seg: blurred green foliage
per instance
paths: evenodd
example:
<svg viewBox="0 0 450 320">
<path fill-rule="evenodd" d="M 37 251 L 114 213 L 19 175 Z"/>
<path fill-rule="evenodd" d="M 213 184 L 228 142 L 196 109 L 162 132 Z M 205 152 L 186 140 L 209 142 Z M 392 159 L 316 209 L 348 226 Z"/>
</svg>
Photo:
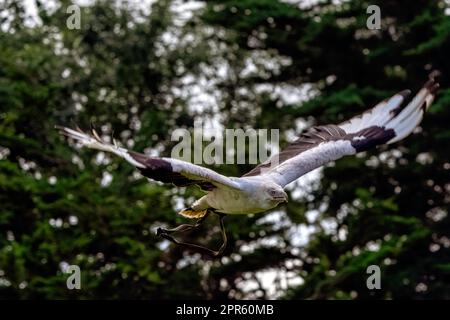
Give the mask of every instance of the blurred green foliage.
<svg viewBox="0 0 450 320">
<path fill-rule="evenodd" d="M 55 1 L 55 8 L 49 8 L 46 1 L 36 1 L 39 22 L 31 25 L 23 1 L 1 1 L 0 62 L 0 297 L 11 299 L 47 298 L 52 299 L 282 298 L 293 299 L 316 298 L 342 299 L 369 298 L 450 298 L 449 140 L 450 23 L 445 1 L 327 1 L 288 3 L 272 0 L 197 1 L 199 9 L 187 14 L 189 1 L 161 0 L 143 8 L 101 0 L 81 9 L 81 29 L 69 30 L 66 25 L 68 1 Z M 192 128 L 195 118 L 210 119 L 219 115 L 224 127 L 280 128 L 287 135 L 301 131 L 296 125 L 300 119 L 308 124 L 337 122 L 361 112 L 382 99 L 405 88 L 419 89 L 432 67 L 443 71 L 442 89 L 418 133 L 397 144 L 338 161 L 320 172 L 320 181 L 291 188 L 295 200 L 265 216 L 231 216 L 225 219 L 230 243 L 224 258 L 217 260 L 173 246 L 153 235 L 156 226 L 177 224 L 184 220 L 175 214 L 181 200 L 188 204 L 202 193 L 195 188 L 179 189 L 149 182 L 137 176 L 133 168 L 122 161 L 87 150 L 77 151 L 53 130 L 55 124 L 99 125 L 102 134 L 113 135 L 123 144 L 136 150 L 158 150 L 162 156 L 170 156 L 170 134 L 176 128 Z M 220 240 L 212 217 L 206 227 L 187 236 L 186 240 L 217 246 Z M 82 271 L 82 290 L 67 290 L 63 270 L 68 264 L 78 264 Z M 366 7 L 378 3 L 382 13 L 382 30 L 366 29 Z M 382 269 L 382 290 L 366 289 L 366 268 L 374 263 Z M 305 88 L 308 99 L 284 100 L 278 88 Z M 251 165 L 213 167 L 227 175 L 242 175 Z M 192 101 L 203 94 L 213 95 L 213 103 Z M 271 274 L 276 276 L 270 287 L 263 283 Z M 294 195 L 297 189 L 304 189 L 302 195 Z"/>
</svg>

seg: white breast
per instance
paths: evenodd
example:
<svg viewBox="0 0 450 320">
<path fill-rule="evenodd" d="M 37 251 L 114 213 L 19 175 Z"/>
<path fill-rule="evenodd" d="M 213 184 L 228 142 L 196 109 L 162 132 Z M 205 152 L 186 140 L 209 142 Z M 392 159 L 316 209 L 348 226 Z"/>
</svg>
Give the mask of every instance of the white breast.
<svg viewBox="0 0 450 320">
<path fill-rule="evenodd" d="M 274 207 L 273 203 L 267 201 L 267 197 L 263 192 L 259 191 L 259 183 L 251 184 L 241 191 L 225 188 L 219 188 L 215 189 L 206 195 L 206 200 L 210 206 L 220 212 L 230 214 L 252 214 L 266 211 Z"/>
</svg>

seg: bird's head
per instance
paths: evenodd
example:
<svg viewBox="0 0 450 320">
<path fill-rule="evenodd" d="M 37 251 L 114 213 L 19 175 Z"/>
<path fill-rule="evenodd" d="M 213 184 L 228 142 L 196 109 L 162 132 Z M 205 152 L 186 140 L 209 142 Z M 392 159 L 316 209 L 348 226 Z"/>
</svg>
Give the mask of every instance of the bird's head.
<svg viewBox="0 0 450 320">
<path fill-rule="evenodd" d="M 284 191 L 282 187 L 276 184 L 271 184 L 266 186 L 265 191 L 270 201 L 278 203 L 288 202 L 288 196 L 286 192 Z"/>
</svg>

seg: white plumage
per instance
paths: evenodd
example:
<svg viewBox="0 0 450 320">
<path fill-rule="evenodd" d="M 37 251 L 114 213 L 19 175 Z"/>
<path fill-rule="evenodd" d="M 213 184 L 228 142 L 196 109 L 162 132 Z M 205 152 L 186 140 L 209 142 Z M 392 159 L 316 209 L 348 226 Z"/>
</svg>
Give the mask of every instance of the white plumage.
<svg viewBox="0 0 450 320">
<path fill-rule="evenodd" d="M 420 122 L 433 100 L 438 86 L 434 79 L 437 74 L 433 73 L 430 79 L 410 102 L 404 108 L 402 105 L 411 91 L 405 90 L 382 102 L 364 113 L 338 125 L 330 125 L 313 128 L 277 155 L 278 166 L 270 167 L 273 158 L 257 167 L 242 177 L 226 177 L 212 170 L 176 159 L 150 157 L 119 147 L 116 143 L 110 144 L 103 141 L 93 129 L 91 136 L 79 130 L 59 127 L 62 133 L 80 142 L 86 147 L 113 153 L 129 162 L 140 170 L 144 176 L 164 182 L 171 182 L 178 186 L 197 184 L 208 193 L 189 208 L 179 213 L 189 217 L 199 217 L 209 209 L 228 214 L 245 214 L 262 212 L 270 209 L 287 200 L 287 195 L 282 189 L 288 184 L 306 173 L 331 161 L 366 150 L 380 144 L 388 144 L 396 142 L 408 136 Z"/>
</svg>

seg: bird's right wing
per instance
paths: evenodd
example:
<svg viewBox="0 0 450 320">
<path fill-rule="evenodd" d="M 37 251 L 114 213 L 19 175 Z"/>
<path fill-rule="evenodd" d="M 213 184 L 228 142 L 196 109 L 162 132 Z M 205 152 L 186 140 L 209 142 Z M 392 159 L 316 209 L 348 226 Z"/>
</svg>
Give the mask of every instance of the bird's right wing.
<svg viewBox="0 0 450 320">
<path fill-rule="evenodd" d="M 396 142 L 408 136 L 421 121 L 425 112 L 431 104 L 439 85 L 435 81 L 436 73 L 432 73 L 429 80 L 411 101 L 405 107 L 403 103 L 411 91 L 405 90 L 382 102 L 364 113 L 338 125 L 329 125 L 314 127 L 302 135 L 279 154 L 256 167 L 243 177 L 261 175 L 284 187 L 304 174 L 327 163 L 338 159 L 346 155 L 351 155 L 364 151 L 381 144 L 388 144 Z"/>
<path fill-rule="evenodd" d="M 230 189 L 241 190 L 239 183 L 232 178 L 220 174 L 210 169 L 177 159 L 158 157 L 150 157 L 141 153 L 134 152 L 118 146 L 117 143 L 110 144 L 102 140 L 95 130 L 92 130 L 92 134 L 88 134 L 77 128 L 76 130 L 64 127 L 57 126 L 61 134 L 65 135 L 78 141 L 84 146 L 93 149 L 109 152 L 123 158 L 131 164 L 138 168 L 143 175 L 151 179 L 165 183 L 171 183 L 177 186 L 199 185 L 204 190 L 209 191 L 217 187 L 232 188 Z"/>
</svg>

